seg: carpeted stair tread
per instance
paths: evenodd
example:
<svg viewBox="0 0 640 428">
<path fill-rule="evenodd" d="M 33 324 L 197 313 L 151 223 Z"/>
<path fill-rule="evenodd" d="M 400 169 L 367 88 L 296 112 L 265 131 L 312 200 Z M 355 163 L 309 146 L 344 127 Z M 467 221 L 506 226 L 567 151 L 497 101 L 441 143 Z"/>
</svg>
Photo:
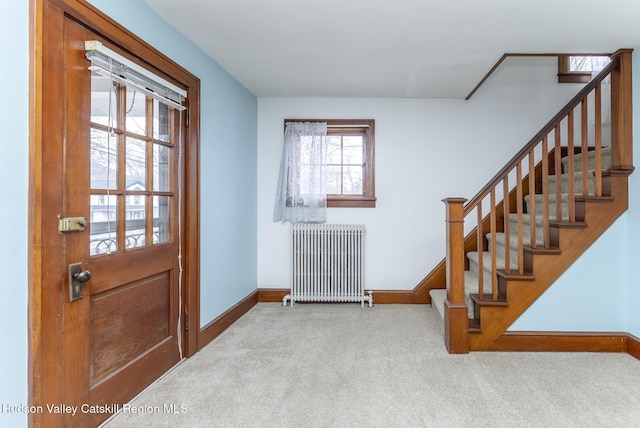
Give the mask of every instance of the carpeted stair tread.
<svg viewBox="0 0 640 428">
<path fill-rule="evenodd" d="M 556 220 L 556 211 L 557 199 L 555 194 L 549 194 L 548 204 L 549 220 Z M 536 222 L 538 218 L 542 218 L 542 214 L 544 209 L 543 199 L 543 195 L 539 194 L 534 195 L 536 218 Z M 561 195 L 562 210 L 561 219 L 564 220 L 568 220 L 569 216 L 569 208 L 568 203 L 569 199 L 568 194 L 565 193 Z M 531 211 L 531 199 L 528 194 L 525 198 L 525 203 L 527 207 L 527 211 Z"/>
<path fill-rule="evenodd" d="M 496 233 L 495 237 L 496 239 L 496 254 L 498 259 L 506 260 L 506 253 L 507 249 L 506 244 L 506 234 L 502 233 Z M 518 252 L 517 242 L 518 238 L 512 232 L 510 235 L 510 244 L 509 248 L 511 265 L 515 263 L 517 268 Z M 491 234 L 487 234 L 486 238 L 488 242 L 488 251 L 490 254 L 491 248 Z"/>
<path fill-rule="evenodd" d="M 531 215 L 528 213 L 523 213 L 522 217 L 523 221 L 522 221 L 524 226 L 525 224 L 528 228 L 529 227 L 531 222 Z M 534 217 L 534 221 L 536 224 L 536 226 L 542 227 L 544 223 L 544 220 L 542 215 L 536 215 L 532 217 Z M 513 224 L 517 224 L 518 220 L 518 215 L 514 213 L 510 213 L 512 214 L 509 214 L 510 222 Z"/>
<path fill-rule="evenodd" d="M 602 168 L 606 169 L 610 168 L 611 164 L 611 147 L 603 147 L 601 150 L 601 156 Z M 588 153 L 587 157 L 588 169 L 595 169 L 596 150 L 592 150 L 587 152 Z M 574 166 L 577 170 L 582 168 L 582 162 L 583 154 L 574 154 Z M 570 157 L 566 156 L 561 159 L 563 165 L 564 171 L 567 171 L 568 167 L 569 158 Z"/>
<path fill-rule="evenodd" d="M 525 213 L 522 217 L 523 237 L 523 241 L 524 245 L 530 245 L 531 237 L 531 216 Z M 541 245 L 544 241 L 543 237 L 544 235 L 543 231 L 544 221 L 543 215 L 534 215 L 536 243 Z M 511 237 L 515 236 L 517 239 L 518 233 L 518 218 L 517 214 L 510 214 L 509 218 L 510 220 L 510 233 Z"/>
<path fill-rule="evenodd" d="M 574 193 L 577 195 L 582 195 L 583 177 L 582 171 L 575 171 L 573 183 L 574 183 Z M 587 195 L 595 195 L 596 187 L 596 181 L 595 170 L 592 169 L 587 172 L 588 182 L 588 191 Z M 553 175 L 550 175 L 548 181 L 549 195 L 556 195 L 556 186 L 557 176 Z M 561 174 L 561 192 L 566 194 L 569 190 L 569 174 Z"/>
<path fill-rule="evenodd" d="M 485 272 L 485 281 L 487 277 L 491 277 L 491 254 L 489 251 L 485 251 L 482 253 L 483 265 L 483 269 Z M 479 257 L 477 251 L 474 251 L 466 253 L 470 263 L 470 270 L 477 270 Z M 505 268 L 505 258 L 496 256 L 496 265 L 497 269 L 502 270 Z M 517 269 L 518 266 L 517 261 L 512 258 L 510 263 L 512 269 Z"/>
<path fill-rule="evenodd" d="M 519 242 L 519 238 L 517 234 L 517 230 L 512 229 L 509 235 L 509 239 L 510 249 L 513 251 L 517 250 Z M 496 233 L 496 246 L 499 250 L 500 247 L 505 247 L 506 243 L 506 233 L 499 232 L 501 233 Z M 530 246 L 530 232 L 527 234 L 528 228 L 525 228 L 525 231 L 523 239 L 523 246 Z M 541 227 L 539 233 L 536 233 L 536 244 L 543 244 L 542 233 L 542 229 Z M 490 249 L 491 238 L 491 234 L 488 233 L 486 237 L 489 243 L 489 247 Z"/>
<path fill-rule="evenodd" d="M 540 193 L 536 193 L 534 197 L 536 205 L 542 204 L 543 200 L 543 195 Z M 561 203 L 568 203 L 569 199 L 569 193 L 565 192 L 561 194 Z M 557 200 L 555 192 L 553 195 L 549 194 L 549 203 L 556 203 Z M 529 205 L 531 200 L 531 195 L 525 195 L 524 198 L 526 204 Z"/>
<path fill-rule="evenodd" d="M 468 308 L 468 318 L 474 318 L 474 307 L 471 295 L 479 293 L 479 278 L 473 271 L 465 271 L 464 274 L 465 298 L 465 302 Z M 442 317 L 444 317 L 444 302 L 446 298 L 446 289 L 432 289 L 429 293 L 432 302 L 432 306 L 439 312 Z M 491 284 L 486 282 L 483 285 L 483 290 L 485 293 L 491 290 Z"/>
</svg>

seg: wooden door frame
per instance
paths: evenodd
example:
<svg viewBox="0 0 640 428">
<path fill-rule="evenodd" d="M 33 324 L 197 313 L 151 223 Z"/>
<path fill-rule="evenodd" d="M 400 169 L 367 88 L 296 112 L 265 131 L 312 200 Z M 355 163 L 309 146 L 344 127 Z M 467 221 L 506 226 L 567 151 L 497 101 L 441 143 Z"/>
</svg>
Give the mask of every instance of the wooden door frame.
<svg viewBox="0 0 640 428">
<path fill-rule="evenodd" d="M 39 406 L 64 402 L 64 397 L 86 398 L 89 391 L 65 391 L 68 386 L 63 377 L 62 365 L 65 354 L 65 342 L 62 336 L 66 302 L 62 291 L 67 285 L 60 248 L 61 238 L 57 231 L 57 215 L 61 213 L 63 183 L 54 178 L 62 176 L 63 125 L 64 109 L 61 105 L 54 106 L 53 101 L 64 99 L 63 75 L 54 70 L 61 70 L 64 65 L 62 34 L 64 20 L 70 18 L 135 56 L 135 61 L 154 71 L 186 89 L 188 93 L 189 118 L 183 153 L 184 163 L 182 197 L 183 203 L 182 258 L 184 299 L 184 310 L 189 312 L 189 324 L 193 327 L 184 332 L 185 340 L 184 355 L 188 357 L 197 352 L 199 336 L 199 247 L 200 225 L 199 216 L 200 80 L 84 0 L 30 0 L 29 137 L 29 299 L 28 303 L 29 337 L 29 405 Z M 29 424 L 36 427 L 55 420 L 45 413 L 29 415 Z"/>
</svg>

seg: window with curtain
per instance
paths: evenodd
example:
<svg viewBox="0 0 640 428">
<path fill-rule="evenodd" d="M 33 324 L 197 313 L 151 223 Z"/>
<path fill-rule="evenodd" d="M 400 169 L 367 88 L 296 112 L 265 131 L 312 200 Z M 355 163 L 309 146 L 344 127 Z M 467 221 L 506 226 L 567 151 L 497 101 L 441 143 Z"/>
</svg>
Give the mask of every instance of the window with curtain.
<svg viewBox="0 0 640 428">
<path fill-rule="evenodd" d="M 326 212 L 325 167 L 326 151 L 324 139 L 327 133 L 327 123 L 299 122 L 287 122 L 285 126 L 285 132 L 274 214 L 274 221 L 280 221 L 296 223 L 321 223 L 326 221 Z"/>
<path fill-rule="evenodd" d="M 374 178 L 374 120 L 329 119 L 325 120 L 312 119 L 310 120 L 285 120 L 285 134 L 274 216 L 274 221 L 305 222 L 326 222 L 326 207 L 375 207 Z"/>
</svg>

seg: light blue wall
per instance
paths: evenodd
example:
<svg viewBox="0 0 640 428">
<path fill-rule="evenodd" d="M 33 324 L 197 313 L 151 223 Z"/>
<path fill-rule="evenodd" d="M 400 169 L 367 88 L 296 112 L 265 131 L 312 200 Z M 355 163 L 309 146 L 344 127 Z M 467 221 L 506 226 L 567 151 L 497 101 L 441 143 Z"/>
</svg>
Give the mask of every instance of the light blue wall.
<svg viewBox="0 0 640 428">
<path fill-rule="evenodd" d="M 94 0 L 93 4 L 201 79 L 201 261 L 201 322 L 205 324 L 256 290 L 256 241 L 257 99 L 218 65 L 162 19 L 141 0 Z M 0 42 L 2 58 L 8 59 L 0 69 L 0 79 L 10 84 L 4 85 L 5 102 L 0 105 L 0 126 L 3 131 L 2 155 L 0 159 L 0 182 L 5 183 L 0 221 L 4 225 L 0 250 L 0 322 L 3 327 L 0 351 L 0 426 L 27 426 L 27 415 L 22 413 L 2 413 L 2 405 L 27 405 L 28 359 L 28 198 L 28 127 L 29 23 L 28 0 L 4 3 L 0 20 Z"/>
<path fill-rule="evenodd" d="M 206 324 L 257 289 L 257 241 L 256 221 L 257 208 L 257 98 L 170 25 L 142 0 L 89 0 L 95 6 L 201 79 L 201 312 L 201 327 Z"/>
<path fill-rule="evenodd" d="M 4 64 L 0 69 L 0 81 L 5 82 L 3 92 L 4 102 L 0 103 L 0 128 L 3 132 L 2 155 L 0 159 L 0 182 L 3 186 L 2 206 L 0 210 L 0 224 L 4 225 L 0 250 L 0 323 L 2 343 L 0 347 L 0 404 L 20 405 L 27 403 L 27 339 L 28 335 L 27 318 L 28 287 L 27 270 L 27 246 L 28 204 L 27 197 L 29 186 L 29 148 L 28 144 L 29 122 L 28 109 L 29 67 L 29 1 L 17 1 L 4 3 L 0 17 L 0 38 L 1 54 Z M 27 424 L 27 416 L 19 413 L 0 413 L 0 426 L 18 426 Z"/>
<path fill-rule="evenodd" d="M 639 243 L 640 231 L 640 117 L 640 46 L 634 50 L 633 59 L 634 79 L 633 83 L 634 127 L 634 152 L 636 171 L 630 178 L 630 205 L 628 213 L 628 269 L 627 278 L 628 292 L 627 296 L 628 310 L 628 332 L 640 338 L 640 272 L 638 268 L 640 264 L 640 247 Z"/>
<path fill-rule="evenodd" d="M 27 389 L 28 329 L 27 316 L 28 294 L 28 255 L 27 251 L 28 229 L 28 74 L 28 1 L 4 2 L 0 16 L 0 55 L 4 60 L 0 72 L 0 81 L 5 82 L 3 92 L 4 102 L 0 104 L 0 128 L 3 132 L 2 153 L 0 157 L 0 181 L 3 185 L 2 205 L 0 211 L 0 224 L 4 225 L 0 249 L 0 325 L 2 329 L 0 351 L 0 404 L 19 405 L 27 403 Z M 17 426 L 26 425 L 27 415 L 18 413 L 6 414 L 0 409 L 0 426 Z"/>
<path fill-rule="evenodd" d="M 627 232 L 627 214 L 622 215 L 544 294 L 508 329 L 514 331 L 577 331 L 600 332 L 625 332 L 627 324 L 627 290 L 626 286 L 627 260 L 626 254 Z"/>
</svg>

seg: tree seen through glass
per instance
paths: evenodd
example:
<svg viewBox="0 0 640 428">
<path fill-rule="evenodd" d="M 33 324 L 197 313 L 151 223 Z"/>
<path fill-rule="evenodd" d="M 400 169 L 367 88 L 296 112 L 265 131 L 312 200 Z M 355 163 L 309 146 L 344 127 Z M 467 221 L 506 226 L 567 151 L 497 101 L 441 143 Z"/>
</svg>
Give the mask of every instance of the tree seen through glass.
<svg viewBox="0 0 640 428">
<path fill-rule="evenodd" d="M 363 145 L 364 138 L 360 135 L 331 135 L 327 137 L 327 186 L 326 188 L 327 194 L 336 194 L 340 195 L 361 194 L 363 190 L 363 168 L 364 164 Z"/>
</svg>

